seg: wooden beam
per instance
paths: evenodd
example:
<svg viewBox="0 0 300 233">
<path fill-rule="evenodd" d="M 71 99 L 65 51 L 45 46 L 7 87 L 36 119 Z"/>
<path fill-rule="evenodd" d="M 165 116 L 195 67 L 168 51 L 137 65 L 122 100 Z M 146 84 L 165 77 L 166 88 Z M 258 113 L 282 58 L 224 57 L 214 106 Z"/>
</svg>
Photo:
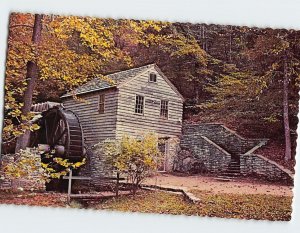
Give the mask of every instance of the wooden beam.
<svg viewBox="0 0 300 233">
<path fill-rule="evenodd" d="M 71 192 L 72 177 L 72 169 L 70 169 L 68 180 L 68 198 L 67 196 L 68 200 L 68 204 L 70 204 Z"/>
</svg>

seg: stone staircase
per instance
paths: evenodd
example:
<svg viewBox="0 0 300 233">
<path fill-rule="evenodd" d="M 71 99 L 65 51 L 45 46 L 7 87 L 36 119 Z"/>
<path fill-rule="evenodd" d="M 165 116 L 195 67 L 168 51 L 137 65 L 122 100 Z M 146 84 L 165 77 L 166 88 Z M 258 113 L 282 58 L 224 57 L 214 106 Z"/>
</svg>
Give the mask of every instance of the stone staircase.
<svg viewBox="0 0 300 233">
<path fill-rule="evenodd" d="M 290 171 L 281 166 L 275 162 L 268 159 L 261 155 L 255 154 L 256 150 L 267 143 L 268 139 L 247 139 L 239 135 L 234 131 L 219 123 L 202 123 L 183 124 L 182 136 L 180 144 L 181 149 L 174 161 L 174 171 L 192 174 L 201 174 L 208 173 L 216 175 L 216 180 L 223 181 L 231 181 L 241 176 L 244 177 L 255 177 L 270 181 L 285 181 L 290 184 L 293 183 L 294 174 Z M 202 169 L 195 169 L 195 167 L 200 168 Z"/>
<path fill-rule="evenodd" d="M 258 139 L 247 139 L 240 136 L 234 131 L 219 123 L 209 123 L 205 124 L 187 124 L 183 125 L 183 134 L 181 142 L 181 148 L 190 151 L 192 159 L 185 156 L 181 157 L 183 166 L 193 167 L 193 165 L 189 165 L 186 161 L 193 163 L 200 163 L 204 165 L 209 173 L 217 174 L 216 179 L 222 181 L 230 181 L 241 175 L 240 159 L 240 155 L 245 153 L 255 147 L 264 140 Z M 185 173 L 187 169 L 182 169 Z"/>
<path fill-rule="evenodd" d="M 231 181 L 235 179 L 236 178 L 241 176 L 241 172 L 240 163 L 238 161 L 232 160 L 229 164 L 227 168 L 219 174 L 216 178 L 216 180 L 221 181 Z"/>
</svg>

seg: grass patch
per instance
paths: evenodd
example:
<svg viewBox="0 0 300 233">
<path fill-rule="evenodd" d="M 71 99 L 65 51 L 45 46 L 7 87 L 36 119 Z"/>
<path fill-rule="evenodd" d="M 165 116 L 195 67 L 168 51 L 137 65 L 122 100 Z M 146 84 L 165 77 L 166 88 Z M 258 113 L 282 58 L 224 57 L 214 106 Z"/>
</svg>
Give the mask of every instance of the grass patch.
<svg viewBox="0 0 300 233">
<path fill-rule="evenodd" d="M 292 210 L 291 206 L 292 202 L 292 198 L 290 197 L 267 195 L 256 195 L 220 194 L 212 194 L 208 192 L 193 190 L 192 192 L 201 199 L 201 203 L 197 204 L 189 203 L 180 195 L 158 191 L 143 191 L 134 196 L 122 197 L 118 199 L 112 199 L 104 201 L 91 207 L 98 209 L 150 213 L 156 213 L 180 215 L 189 215 L 204 216 L 228 218 L 250 219 L 269 220 L 277 220 L 286 221 L 290 220 Z"/>
</svg>

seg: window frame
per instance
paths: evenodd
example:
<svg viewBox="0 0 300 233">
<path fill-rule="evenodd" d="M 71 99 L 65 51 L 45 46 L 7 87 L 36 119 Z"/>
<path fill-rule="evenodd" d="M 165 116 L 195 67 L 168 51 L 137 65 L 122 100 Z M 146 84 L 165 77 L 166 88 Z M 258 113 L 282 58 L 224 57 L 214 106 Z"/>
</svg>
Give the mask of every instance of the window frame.
<svg viewBox="0 0 300 233">
<path fill-rule="evenodd" d="M 148 81 L 151 83 L 157 83 L 157 74 L 155 72 L 151 72 L 149 73 L 149 77 Z M 151 75 L 155 75 L 155 81 L 151 80 Z"/>
<path fill-rule="evenodd" d="M 98 97 L 98 113 L 100 114 L 104 114 L 105 112 L 105 93 L 100 93 Z M 99 106 L 104 106 L 102 107 Z M 102 97 L 104 98 L 101 98 Z"/>
<path fill-rule="evenodd" d="M 135 100 L 134 113 L 138 115 L 144 115 L 145 107 L 145 97 L 143 95 L 137 94 L 135 96 Z M 140 102 L 139 104 L 137 101 L 137 100 L 138 97 L 142 97 L 143 103 L 142 101 L 142 106 Z M 137 109 L 141 109 L 142 112 L 137 112 Z M 137 108 L 137 105 L 141 106 L 143 107 L 141 108 Z"/>
<path fill-rule="evenodd" d="M 169 119 L 169 100 L 160 100 L 160 118 L 168 120 L 166 119 Z M 161 114 L 165 111 L 166 111 L 166 115 L 165 113 L 163 114 Z M 163 102 L 167 104 L 163 105 Z M 166 108 L 163 108 L 163 106 L 166 106 Z"/>
</svg>

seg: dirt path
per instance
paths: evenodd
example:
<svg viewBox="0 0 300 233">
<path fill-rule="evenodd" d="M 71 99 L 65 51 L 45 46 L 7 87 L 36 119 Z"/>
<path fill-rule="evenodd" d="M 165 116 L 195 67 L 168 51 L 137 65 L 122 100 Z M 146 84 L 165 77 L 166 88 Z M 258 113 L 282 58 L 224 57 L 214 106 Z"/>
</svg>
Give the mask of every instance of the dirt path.
<svg viewBox="0 0 300 233">
<path fill-rule="evenodd" d="M 292 186 L 288 186 L 276 184 L 263 184 L 256 182 L 252 182 L 244 180 L 227 182 L 216 181 L 213 177 L 193 176 L 188 176 L 184 177 L 167 174 L 159 174 L 159 175 L 149 178 L 143 183 L 148 184 L 172 187 L 183 187 L 191 190 L 195 189 L 203 191 L 209 191 L 216 194 L 219 193 L 245 194 L 268 194 L 280 196 L 293 196 Z"/>
</svg>

